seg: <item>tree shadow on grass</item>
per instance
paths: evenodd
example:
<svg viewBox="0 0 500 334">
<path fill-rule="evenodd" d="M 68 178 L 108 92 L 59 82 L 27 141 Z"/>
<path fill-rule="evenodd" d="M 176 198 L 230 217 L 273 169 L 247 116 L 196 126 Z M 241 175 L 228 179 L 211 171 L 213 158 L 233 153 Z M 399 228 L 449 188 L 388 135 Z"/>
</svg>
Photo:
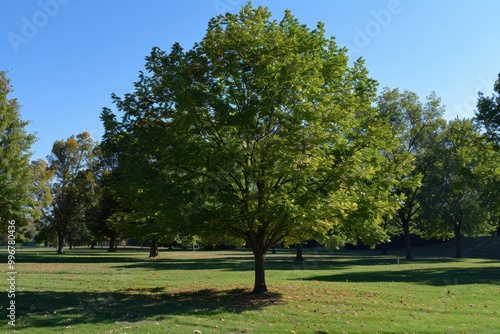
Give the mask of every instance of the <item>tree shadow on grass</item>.
<svg viewBox="0 0 500 334">
<path fill-rule="evenodd" d="M 329 275 L 315 276 L 304 279 L 303 280 L 325 281 L 334 282 L 401 282 L 437 286 L 457 285 L 480 284 L 489 284 L 500 285 L 500 266 L 498 267 L 464 268 L 436 268 L 387 271 L 379 271 L 338 273 Z"/>
<path fill-rule="evenodd" d="M 19 252 L 17 260 L 18 263 L 59 263 L 70 264 L 74 263 L 97 264 L 109 264 L 118 269 L 167 270 L 210 270 L 241 271 L 254 271 L 254 259 L 251 251 L 245 250 L 232 254 L 221 252 L 220 256 L 212 253 L 210 257 L 179 258 L 176 251 L 164 251 L 159 258 L 149 258 L 144 250 L 144 257 L 137 257 L 137 250 L 125 250 L 115 253 L 110 253 L 100 250 L 79 249 L 70 251 L 66 254 L 60 255 L 46 251 L 38 253 L 33 251 L 27 252 Z M 335 270 L 359 266 L 368 266 L 391 265 L 401 262 L 401 265 L 412 263 L 434 263 L 453 262 L 457 259 L 447 258 L 433 258 L 419 259 L 409 262 L 394 256 L 381 256 L 371 253 L 354 251 L 348 252 L 305 252 L 305 262 L 298 263 L 294 261 L 295 255 L 293 251 L 282 251 L 282 254 L 268 254 L 266 261 L 266 268 L 270 270 Z M 202 251 L 195 255 L 204 255 Z"/>
<path fill-rule="evenodd" d="M 148 259 L 148 254 L 146 250 L 141 252 L 145 253 L 143 258 L 137 256 L 139 250 L 121 250 L 117 252 L 110 253 L 105 250 L 98 249 L 94 250 L 80 249 L 75 250 L 68 250 L 61 254 L 45 250 L 38 252 L 36 250 L 20 251 L 16 253 L 17 262 L 20 263 L 96 263 L 125 263 L 140 262 Z"/>
<path fill-rule="evenodd" d="M 303 262 L 294 261 L 295 256 L 290 256 L 286 255 L 282 256 L 267 256 L 265 264 L 267 270 L 278 270 L 282 271 L 299 270 L 313 271 L 322 270 L 336 270 L 357 267 L 388 266 L 392 266 L 399 262 L 401 266 L 416 264 L 428 264 L 456 262 L 456 259 L 448 258 L 432 258 L 418 259 L 411 261 L 407 261 L 394 257 L 380 256 L 352 257 L 321 254 L 323 255 L 307 256 Z M 127 269 L 156 270 L 211 270 L 234 271 L 254 271 L 254 263 L 253 254 L 247 257 L 235 257 L 221 256 L 220 258 L 198 259 L 185 259 L 161 258 L 120 264 L 114 268 Z"/>
<path fill-rule="evenodd" d="M 218 290 L 210 289 L 172 293 L 165 292 L 163 288 L 143 289 L 130 289 L 112 292 L 95 293 L 85 292 L 66 292 L 46 291 L 42 292 L 30 291 L 19 293 L 16 303 L 18 312 L 22 319 L 18 324 L 19 329 L 31 327 L 64 327 L 82 324 L 106 324 L 118 322 L 136 322 L 145 320 L 156 321 L 163 320 L 175 315 L 211 315 L 221 313 L 241 313 L 248 310 L 258 310 L 270 305 L 282 303 L 282 294 L 254 295 L 245 289 Z"/>
</svg>

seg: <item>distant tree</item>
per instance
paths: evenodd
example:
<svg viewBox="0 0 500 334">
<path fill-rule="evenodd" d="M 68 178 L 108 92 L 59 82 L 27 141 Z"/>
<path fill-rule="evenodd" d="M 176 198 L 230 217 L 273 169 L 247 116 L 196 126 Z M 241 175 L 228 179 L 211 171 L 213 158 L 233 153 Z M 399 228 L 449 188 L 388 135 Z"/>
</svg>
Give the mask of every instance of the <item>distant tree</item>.
<svg viewBox="0 0 500 334">
<path fill-rule="evenodd" d="M 475 113 L 475 121 L 481 125 L 486 131 L 488 138 L 495 143 L 495 148 L 498 152 L 500 145 L 500 72 L 498 78 L 494 85 L 494 91 L 496 92 L 496 96 L 494 93 L 491 97 L 485 97 L 483 93 L 479 91 L 479 95 L 477 103 L 477 110 Z"/>
<path fill-rule="evenodd" d="M 498 209 L 498 203 L 494 209 L 484 195 L 491 185 L 485 175 L 492 173 L 497 181 L 499 177 L 499 164 L 498 155 L 494 154 L 492 143 L 485 142 L 484 138 L 474 126 L 471 120 L 461 120 L 457 119 L 450 122 L 440 137 L 439 146 L 434 152 L 436 162 L 430 167 L 421 192 L 419 196 L 422 208 L 420 219 L 426 236 L 446 239 L 454 236 L 456 242 L 455 257 L 462 258 L 462 247 L 461 242 L 462 236 L 471 236 L 477 233 L 484 233 L 493 230 L 496 226 L 496 220 L 492 219 L 494 215 L 499 216 L 493 210 Z"/>
<path fill-rule="evenodd" d="M 16 99 L 7 97 L 12 92 L 12 88 L 6 72 L 0 70 L 0 228 L 3 232 L 6 228 L 8 220 L 15 220 L 17 226 L 25 225 L 32 219 L 31 215 L 36 214 L 37 203 L 36 199 L 33 195 L 37 192 L 35 177 L 30 161 L 32 154 L 30 150 L 32 145 L 36 139 L 34 135 L 27 133 L 26 126 L 30 123 L 21 119 L 19 104 Z"/>
<path fill-rule="evenodd" d="M 55 179 L 51 185 L 52 201 L 50 205 L 46 210 L 41 222 L 57 233 L 58 241 L 57 252 L 62 253 L 65 237 L 71 239 L 77 234 L 85 233 L 84 220 L 84 214 L 86 209 L 95 198 L 95 181 L 92 173 L 93 153 L 96 144 L 86 131 L 76 136 L 72 136 L 65 141 L 64 140 L 56 141 L 53 146 L 52 153 L 48 158 L 49 164 L 49 168 L 54 174 Z"/>
<path fill-rule="evenodd" d="M 116 250 L 115 244 L 120 235 L 110 219 L 112 219 L 112 215 L 116 212 L 116 208 L 118 207 L 117 203 L 113 198 L 109 191 L 109 188 L 105 187 L 101 188 L 98 195 L 98 202 L 88 209 L 86 217 L 86 224 L 92 235 L 92 240 L 107 240 L 109 244 L 108 252 L 115 252 Z"/>
<path fill-rule="evenodd" d="M 84 217 L 80 220 L 73 220 L 67 227 L 66 233 L 64 238 L 68 245 L 69 249 L 73 249 L 79 244 L 88 244 L 91 239 L 91 234 L 88 228 L 84 222 Z"/>
<path fill-rule="evenodd" d="M 94 160 L 92 171 L 94 181 L 94 199 L 87 208 L 85 214 L 85 223 L 91 234 L 92 245 L 98 240 L 102 241 L 105 240 L 109 242 L 108 252 L 116 252 L 116 242 L 120 235 L 113 223 L 112 215 L 116 213 L 118 208 L 118 203 L 115 199 L 110 187 L 116 176 L 116 164 L 112 157 L 108 158 L 104 157 L 101 145 L 96 147 L 93 152 Z"/>
<path fill-rule="evenodd" d="M 106 183 L 107 190 L 104 198 L 110 210 L 109 204 L 115 206 L 107 219 L 111 229 L 133 239 L 150 245 L 150 257 L 158 257 L 158 244 L 162 242 L 169 243 L 179 236 L 180 226 L 184 220 L 181 213 L 182 180 L 170 166 L 159 161 L 151 151 L 157 150 L 153 145 L 159 141 L 165 135 L 153 128 L 145 121 L 138 121 L 135 117 L 124 119 L 122 123 L 117 122 L 116 118 L 109 109 L 104 109 L 101 115 L 106 131 L 102 145 L 105 160 L 113 163 L 113 171 L 107 176 Z M 164 147 L 159 150 L 169 149 Z"/>
<path fill-rule="evenodd" d="M 103 112 L 108 144 L 114 146 L 123 170 L 123 183 L 115 188 L 121 201 L 130 208 L 130 217 L 137 231 L 157 232 L 161 236 L 171 233 L 198 235 L 202 240 L 239 238 L 252 248 L 255 262 L 254 294 L 267 293 L 264 264 L 266 253 L 271 246 L 295 233 L 300 240 L 309 233 L 334 234 L 340 240 L 359 238 L 379 241 L 386 236 L 379 226 L 381 219 L 367 210 L 360 214 L 358 203 L 368 203 L 368 197 L 384 206 L 398 176 L 412 166 L 400 165 L 377 184 L 387 159 L 380 153 L 398 144 L 390 132 L 389 125 L 372 106 L 376 96 L 376 82 L 369 78 L 362 59 L 349 66 L 346 50 L 338 47 L 333 39 L 326 38 L 322 23 L 313 31 L 302 25 L 287 11 L 280 23 L 271 19 L 271 13 L 265 8 L 247 5 L 237 14 L 229 14 L 212 19 L 205 38 L 187 53 L 176 43 L 168 54 L 155 47 L 147 59 L 146 68 L 150 76 L 141 73 L 134 92 L 121 98 L 114 97 L 116 106 L 124 114 L 120 123 L 109 109 Z M 357 213 L 359 219 L 348 219 Z"/>
<path fill-rule="evenodd" d="M 426 178 L 428 169 L 434 161 L 428 156 L 437 135 L 446 122 L 442 118 L 444 110 L 438 97 L 433 93 L 428 96 L 425 103 L 420 102 L 418 95 L 410 91 L 401 92 L 397 89 L 385 88 L 379 98 L 377 103 L 381 113 L 389 119 L 392 131 L 399 142 L 398 147 L 384 152 L 389 161 L 396 161 L 402 157 L 402 153 L 406 153 L 412 156 L 414 169 L 399 178 L 397 186 L 394 190 L 401 198 L 401 206 L 393 217 L 386 221 L 386 229 L 396 227 L 403 232 L 405 240 L 406 259 L 413 259 L 410 238 L 410 233 L 415 233 L 416 219 L 422 209 L 417 196 L 421 190 L 421 182 Z"/>
<path fill-rule="evenodd" d="M 46 246 L 56 245 L 57 243 L 57 235 L 55 231 L 52 226 L 48 225 L 37 224 L 37 232 L 34 237 L 34 241 L 39 244 L 42 245 L 42 244 Z"/>
</svg>

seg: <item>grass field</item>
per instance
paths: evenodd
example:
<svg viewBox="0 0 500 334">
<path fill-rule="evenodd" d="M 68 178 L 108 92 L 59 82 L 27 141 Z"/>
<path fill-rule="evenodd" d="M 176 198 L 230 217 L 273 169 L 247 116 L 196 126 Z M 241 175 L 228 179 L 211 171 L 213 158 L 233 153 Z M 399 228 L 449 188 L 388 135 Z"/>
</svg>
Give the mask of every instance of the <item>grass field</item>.
<svg viewBox="0 0 500 334">
<path fill-rule="evenodd" d="M 2 319 L 0 325 L 0 333 L 306 333 L 500 333 L 500 264 L 498 260 L 476 259 L 459 260 L 431 256 L 422 248 L 424 256 L 412 261 L 397 260 L 398 252 L 391 256 L 379 256 L 377 251 L 340 251 L 336 252 L 305 250 L 306 263 L 293 263 L 294 250 L 279 250 L 277 254 L 269 254 L 266 263 L 267 284 L 271 294 L 267 296 L 255 296 L 249 294 L 253 285 L 253 262 L 250 250 L 218 251 L 162 251 L 159 258 L 147 259 L 148 250 L 128 249 L 111 254 L 101 250 L 81 249 L 68 251 L 63 255 L 56 255 L 53 249 L 25 249 L 17 251 L 16 312 L 17 327 L 8 326 L 6 317 L 7 293 L 2 291 Z M 0 254 L 6 260 L 5 248 Z"/>
</svg>

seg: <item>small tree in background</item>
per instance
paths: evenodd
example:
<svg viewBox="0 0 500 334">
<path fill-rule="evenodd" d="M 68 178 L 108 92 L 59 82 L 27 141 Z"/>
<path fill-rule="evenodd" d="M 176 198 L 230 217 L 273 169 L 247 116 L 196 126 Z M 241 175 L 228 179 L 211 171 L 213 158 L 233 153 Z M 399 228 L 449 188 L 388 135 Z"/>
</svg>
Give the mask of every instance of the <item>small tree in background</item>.
<svg viewBox="0 0 500 334">
<path fill-rule="evenodd" d="M 421 184 L 427 176 L 428 170 L 434 161 L 429 158 L 429 152 L 433 150 L 433 145 L 436 137 L 445 123 L 442 117 L 444 110 L 438 97 L 433 93 L 428 96 L 425 103 L 420 102 L 418 95 L 410 91 L 401 92 L 397 89 L 385 88 L 378 99 L 378 106 L 382 114 L 390 121 L 391 129 L 399 143 L 398 147 L 384 152 L 389 162 L 397 162 L 402 156 L 402 152 L 412 156 L 414 168 L 406 174 L 399 177 L 397 186 L 394 190 L 400 197 L 400 207 L 392 217 L 386 221 L 386 229 L 396 228 L 403 232 L 405 240 L 406 259 L 413 259 L 410 238 L 410 234 L 416 231 L 416 222 L 422 208 L 418 199 L 421 188 Z"/>
<path fill-rule="evenodd" d="M 462 258 L 462 247 L 461 242 L 462 236 L 470 236 L 491 231 L 496 227 L 496 220 L 492 220 L 491 204 L 483 194 L 488 191 L 490 185 L 484 177 L 486 173 L 495 173 L 496 180 L 500 176 L 498 155 L 493 151 L 492 144 L 487 142 L 474 126 L 471 120 L 456 120 L 450 122 L 440 137 L 438 148 L 433 152 L 436 163 L 431 166 L 420 195 L 420 200 L 422 207 L 421 221 L 422 229 L 427 237 L 436 237 L 445 239 L 454 237 L 456 242 L 455 257 Z"/>
<path fill-rule="evenodd" d="M 57 252 L 61 254 L 64 244 L 64 240 L 68 233 L 79 233 L 84 228 L 84 213 L 90 202 L 95 199 L 95 180 L 92 173 L 93 153 L 96 144 L 86 131 L 76 136 L 72 136 L 65 141 L 64 140 L 56 141 L 53 146 L 52 153 L 48 158 L 49 162 L 49 168 L 54 174 L 55 180 L 51 185 L 52 201 L 50 205 L 46 210 L 41 222 L 57 233 L 58 240 Z"/>
</svg>

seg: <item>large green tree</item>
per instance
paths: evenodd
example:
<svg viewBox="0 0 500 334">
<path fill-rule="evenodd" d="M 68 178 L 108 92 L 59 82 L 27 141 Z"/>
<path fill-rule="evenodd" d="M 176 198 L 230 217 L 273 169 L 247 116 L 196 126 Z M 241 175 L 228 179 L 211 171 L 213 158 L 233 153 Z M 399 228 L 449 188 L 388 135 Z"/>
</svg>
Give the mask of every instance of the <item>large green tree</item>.
<svg viewBox="0 0 500 334">
<path fill-rule="evenodd" d="M 490 200 L 490 187 L 494 184 L 498 184 L 500 168 L 498 155 L 494 153 L 492 143 L 485 140 L 471 120 L 463 120 L 457 119 L 450 122 L 439 138 L 439 146 L 434 150 L 435 162 L 429 169 L 428 174 L 419 197 L 422 207 L 420 218 L 424 234 L 429 237 L 439 237 L 445 239 L 454 237 L 456 242 L 455 257 L 462 257 L 462 247 L 461 240 L 463 236 L 472 236 L 478 233 L 491 232 L 496 226 L 498 214 L 498 204 L 493 204 Z"/>
<path fill-rule="evenodd" d="M 433 93 L 429 95 L 423 104 L 416 93 L 409 91 L 400 92 L 399 89 L 393 89 L 385 88 L 378 99 L 379 111 L 389 119 L 392 131 L 400 144 L 396 148 L 383 152 L 390 162 L 401 158 L 403 152 L 412 156 L 414 168 L 406 174 L 400 176 L 395 192 L 401 196 L 401 206 L 393 218 L 388 220 L 388 228 L 394 226 L 403 232 L 405 240 L 406 259 L 413 259 L 410 238 L 411 233 L 415 233 L 416 219 L 421 210 L 421 206 L 418 199 L 418 195 L 421 189 L 421 182 L 426 179 L 428 168 L 434 163 L 429 153 L 433 150 L 435 139 L 446 122 L 442 118 L 444 110 L 438 97 Z"/>
<path fill-rule="evenodd" d="M 51 185 L 52 201 L 45 211 L 44 217 L 41 221 L 45 228 L 56 232 L 58 239 L 57 253 L 62 253 L 66 237 L 71 239 L 87 232 L 84 222 L 85 214 L 87 208 L 95 199 L 95 180 L 92 169 L 96 144 L 91 137 L 89 133 L 84 132 L 76 136 L 72 136 L 66 140 L 60 140 L 55 142 L 52 149 L 52 154 L 48 157 L 49 165 L 49 170 L 54 173 L 54 180 Z"/>
<path fill-rule="evenodd" d="M 252 249 L 255 261 L 254 293 L 267 293 L 264 265 L 267 250 L 277 242 L 293 234 L 326 234 L 345 241 L 359 238 L 374 243 L 386 237 L 380 226 L 383 210 L 369 210 L 364 204 L 371 202 L 374 208 L 386 207 L 398 177 L 410 168 L 409 164 L 395 164 L 386 169 L 387 161 L 381 152 L 395 147 L 397 143 L 389 128 L 389 122 L 372 107 L 376 97 L 376 81 L 370 79 L 361 59 L 349 66 L 346 49 L 339 48 L 333 38 L 326 38 L 322 23 L 312 30 L 303 25 L 287 10 L 280 22 L 271 19 L 271 14 L 266 8 L 247 5 L 237 14 L 228 14 L 211 19 L 205 38 L 186 53 L 177 43 L 169 54 L 155 47 L 146 62 L 147 75 L 141 73 L 133 93 L 114 98 L 116 106 L 123 113 L 120 122 L 110 110 L 104 110 L 103 117 L 106 129 L 105 142 L 114 149 L 123 168 L 123 184 L 115 188 L 124 203 L 135 203 L 134 214 L 143 217 L 142 229 L 154 231 L 163 224 L 161 235 L 171 231 L 199 235 L 203 240 L 237 238 L 244 240 Z M 381 178 L 382 170 L 389 172 Z"/>
<path fill-rule="evenodd" d="M 36 139 L 34 135 L 27 133 L 26 126 L 30 123 L 21 119 L 20 111 L 20 107 L 17 100 L 8 96 L 12 92 L 12 88 L 6 72 L 0 70 L 0 229 L 4 231 L 8 220 L 16 220 L 17 225 L 24 225 L 31 220 L 30 216 L 34 213 L 33 209 L 37 207 L 37 202 L 34 195 L 37 191 L 36 182 L 30 160 L 32 154 L 30 150 L 32 145 Z"/>
</svg>

